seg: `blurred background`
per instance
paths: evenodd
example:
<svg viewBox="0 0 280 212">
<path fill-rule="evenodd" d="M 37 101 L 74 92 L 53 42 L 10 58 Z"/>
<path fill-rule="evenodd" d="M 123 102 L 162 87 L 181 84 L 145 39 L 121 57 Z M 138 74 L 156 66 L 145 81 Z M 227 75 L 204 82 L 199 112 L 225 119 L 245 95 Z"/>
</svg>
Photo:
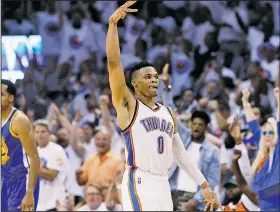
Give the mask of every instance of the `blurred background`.
<svg viewBox="0 0 280 212">
<path fill-rule="evenodd" d="M 38 205 L 40 210 L 121 210 L 120 185 L 125 161 L 124 152 L 125 145 L 116 121 L 116 113 L 112 106 L 106 62 L 105 42 L 109 17 L 125 1 L 61 1 L 46 0 L 42 1 L 2 1 L 2 55 L 2 78 L 9 79 L 17 84 L 18 94 L 15 106 L 26 113 L 32 122 L 42 118 L 48 121 L 48 132 L 45 137 L 34 135 L 40 149 L 45 141 L 53 142 L 62 147 L 67 157 L 55 181 L 66 186 L 58 186 L 52 181 L 42 179 L 40 193 L 45 193 Z M 230 0 L 222 1 L 139 1 L 132 7 L 138 9 L 137 13 L 130 14 L 118 24 L 122 64 L 125 69 L 136 62 L 147 60 L 154 64 L 160 74 L 165 64 L 169 63 L 169 82 L 178 117 L 186 126 L 190 128 L 190 116 L 195 109 L 201 109 L 208 113 L 211 119 L 207 132 L 216 138 L 213 142 L 220 150 L 219 165 L 221 169 L 221 179 L 215 191 L 225 206 L 230 202 L 230 195 L 224 185 L 231 177 L 230 166 L 233 149 L 235 144 L 227 128 L 237 114 L 242 119 L 242 131 L 249 132 L 241 105 L 241 90 L 247 88 L 251 91 L 250 101 L 259 117 L 260 123 L 276 114 L 276 103 L 272 89 L 279 84 L 280 52 L 279 42 L 280 24 L 280 5 L 278 1 L 267 1 L 251 0 L 247 1 Z M 162 103 L 165 86 L 161 80 L 157 101 Z M 256 148 L 252 145 L 246 145 L 250 156 L 253 160 Z M 42 161 L 51 157 L 52 152 L 49 148 L 46 154 L 39 152 Z M 189 210 L 184 206 L 178 206 L 176 210 Z M 101 158 L 97 155 L 106 152 L 107 157 Z M 184 199 L 183 204 L 189 201 Z"/>
</svg>

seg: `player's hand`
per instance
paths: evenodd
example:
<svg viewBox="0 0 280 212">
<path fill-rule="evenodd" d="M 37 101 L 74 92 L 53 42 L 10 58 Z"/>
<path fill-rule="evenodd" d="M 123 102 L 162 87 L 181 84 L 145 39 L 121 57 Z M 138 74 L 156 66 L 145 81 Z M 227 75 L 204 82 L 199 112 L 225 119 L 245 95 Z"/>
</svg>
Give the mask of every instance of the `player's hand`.
<svg viewBox="0 0 280 212">
<path fill-rule="evenodd" d="M 250 93 L 248 89 L 244 89 L 243 91 L 242 89 L 242 100 L 243 104 L 247 104 L 249 101 L 249 99 Z"/>
<path fill-rule="evenodd" d="M 205 199 L 206 200 L 203 200 L 199 201 L 206 204 L 206 205 L 204 209 L 204 211 L 208 210 L 210 207 L 210 211 L 212 211 L 216 208 L 221 208 L 219 209 L 223 210 L 223 207 L 222 206 L 216 197 L 214 193 L 210 187 L 211 186 L 208 186 L 203 189 L 203 195 Z"/>
<path fill-rule="evenodd" d="M 237 116 L 236 118 L 235 116 L 234 121 L 230 126 L 229 129 L 230 134 L 234 139 L 236 143 L 241 141 L 242 137 L 241 136 L 241 127 L 240 120 Z"/>
<path fill-rule="evenodd" d="M 163 67 L 162 76 L 162 80 L 165 86 L 168 87 L 169 83 L 169 73 L 168 72 L 169 68 L 169 64 L 168 63 Z"/>
<path fill-rule="evenodd" d="M 20 211 L 34 211 L 34 199 L 33 192 L 29 192 L 27 191 L 22 201 L 20 206 L 18 207 L 22 210 Z"/>
<path fill-rule="evenodd" d="M 120 7 L 111 15 L 109 20 L 111 24 L 111 22 L 112 22 L 116 24 L 119 20 L 124 18 L 126 15 L 126 13 L 132 12 L 136 12 L 139 10 L 135 9 L 130 9 L 129 7 L 136 3 L 136 1 L 128 1 Z"/>
</svg>

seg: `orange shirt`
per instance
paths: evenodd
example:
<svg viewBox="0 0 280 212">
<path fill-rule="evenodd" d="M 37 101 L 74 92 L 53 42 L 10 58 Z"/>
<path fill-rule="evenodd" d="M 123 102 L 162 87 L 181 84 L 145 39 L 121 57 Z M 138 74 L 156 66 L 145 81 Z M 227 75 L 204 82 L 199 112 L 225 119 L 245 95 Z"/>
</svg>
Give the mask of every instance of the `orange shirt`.
<svg viewBox="0 0 280 212">
<path fill-rule="evenodd" d="M 115 177 L 117 172 L 121 169 L 123 168 L 124 164 L 121 160 L 116 157 L 110 150 L 108 153 L 101 157 L 97 154 L 94 155 L 86 159 L 82 167 L 83 172 L 80 177 L 86 181 L 87 181 L 87 184 L 100 185 L 105 186 L 109 186 L 112 181 Z"/>
<path fill-rule="evenodd" d="M 247 211 L 247 210 L 243 204 L 244 203 L 240 202 L 235 206 L 232 204 L 231 203 L 227 205 L 225 209 L 223 210 L 226 211 L 238 211 L 243 212 Z"/>
</svg>

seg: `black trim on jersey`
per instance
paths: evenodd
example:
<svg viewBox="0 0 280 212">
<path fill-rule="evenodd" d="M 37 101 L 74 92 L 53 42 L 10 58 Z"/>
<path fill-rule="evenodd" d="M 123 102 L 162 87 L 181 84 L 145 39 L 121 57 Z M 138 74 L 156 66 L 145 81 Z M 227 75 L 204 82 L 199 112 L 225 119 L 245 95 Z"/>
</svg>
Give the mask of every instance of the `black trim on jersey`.
<svg viewBox="0 0 280 212">
<path fill-rule="evenodd" d="M 135 109 L 132 120 L 131 121 L 129 125 L 123 130 L 121 128 L 121 131 L 122 133 L 128 130 L 133 124 L 136 118 L 138 112 L 139 104 L 137 99 L 135 99 L 136 101 Z"/>
<path fill-rule="evenodd" d="M 173 120 L 174 122 L 174 119 L 171 111 L 169 107 L 165 106 L 166 107 L 168 111 L 171 116 L 171 117 Z"/>
</svg>

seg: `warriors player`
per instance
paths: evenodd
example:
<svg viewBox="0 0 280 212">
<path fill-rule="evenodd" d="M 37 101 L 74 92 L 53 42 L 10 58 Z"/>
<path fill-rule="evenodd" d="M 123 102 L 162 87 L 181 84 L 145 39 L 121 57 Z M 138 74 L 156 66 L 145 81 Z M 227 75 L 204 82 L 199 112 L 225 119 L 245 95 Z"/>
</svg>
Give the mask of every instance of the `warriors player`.
<svg viewBox="0 0 280 212">
<path fill-rule="evenodd" d="M 15 211 L 19 210 L 26 211 L 35 211 L 38 200 L 39 190 L 39 180 L 37 180 L 38 176 L 40 162 L 36 145 L 32 137 L 32 127 L 27 116 L 25 114 L 13 107 L 13 105 L 16 95 L 16 88 L 14 84 L 7 80 L 1 80 L 1 116 L 2 114 L 1 144 L 1 211 Z M 29 164 L 27 157 L 25 155 L 23 149 L 30 160 L 30 169 L 28 179 L 27 176 L 28 172 L 24 161 Z"/>
<path fill-rule="evenodd" d="M 120 52 L 117 25 L 119 20 L 124 18 L 127 12 L 136 12 L 136 9 L 129 9 L 129 6 L 133 5 L 136 1 L 129 1 L 115 11 L 110 18 L 109 23 L 109 27 L 106 42 L 106 46 L 110 86 L 112 91 L 112 98 L 113 104 L 117 112 L 117 119 L 126 143 L 126 150 L 127 164 L 123 179 L 122 188 L 122 197 L 123 209 L 126 211 L 137 211 L 146 210 L 155 211 L 164 210 L 173 211 L 173 206 L 168 178 L 168 171 L 173 161 L 173 156 L 181 169 L 186 171 L 201 187 L 205 198 L 206 208 L 210 207 L 213 210 L 216 206 L 221 207 L 209 185 L 195 163 L 185 149 L 178 133 L 176 118 L 170 109 L 162 105 L 155 103 L 154 99 L 157 95 L 157 91 L 159 84 L 158 74 L 152 64 L 145 62 L 140 62 L 127 71 L 127 81 L 120 61 Z"/>
</svg>

